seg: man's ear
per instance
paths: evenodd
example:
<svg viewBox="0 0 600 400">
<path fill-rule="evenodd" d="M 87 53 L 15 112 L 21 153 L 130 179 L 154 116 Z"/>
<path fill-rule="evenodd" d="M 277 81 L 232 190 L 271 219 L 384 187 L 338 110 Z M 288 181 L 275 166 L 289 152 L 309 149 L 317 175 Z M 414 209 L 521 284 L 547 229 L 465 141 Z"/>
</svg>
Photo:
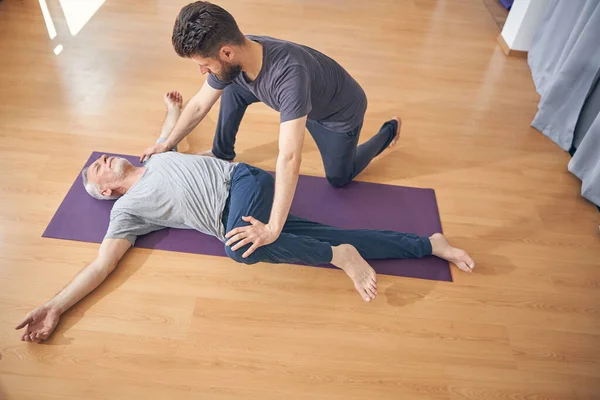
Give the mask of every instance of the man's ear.
<svg viewBox="0 0 600 400">
<path fill-rule="evenodd" d="M 112 195 L 113 191 L 111 189 L 107 188 L 101 190 L 101 194 L 106 197 L 110 197 Z"/>
<path fill-rule="evenodd" d="M 226 61 L 232 62 L 235 55 L 235 50 L 232 46 L 226 45 L 222 47 L 221 48 L 219 53 L 222 59 Z"/>
</svg>

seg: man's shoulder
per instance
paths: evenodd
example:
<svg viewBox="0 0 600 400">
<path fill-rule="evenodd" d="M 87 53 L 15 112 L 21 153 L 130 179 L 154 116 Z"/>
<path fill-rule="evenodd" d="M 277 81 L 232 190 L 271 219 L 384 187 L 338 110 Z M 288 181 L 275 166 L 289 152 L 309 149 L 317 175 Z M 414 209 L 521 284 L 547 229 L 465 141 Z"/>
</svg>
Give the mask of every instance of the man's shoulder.
<svg viewBox="0 0 600 400">
<path fill-rule="evenodd" d="M 247 35 L 248 39 L 259 42 L 268 53 L 268 56 L 275 62 L 281 61 L 302 63 L 304 55 L 307 51 L 307 47 L 297 43 L 268 36 L 254 35 Z"/>
<path fill-rule="evenodd" d="M 129 205 L 133 197 L 129 191 L 116 200 L 114 203 L 110 213 L 111 219 L 116 216 L 120 214 L 127 213 L 127 210 L 130 208 Z"/>
<path fill-rule="evenodd" d="M 291 42 L 281 39 L 276 38 L 266 35 L 255 35 L 250 34 L 246 35 L 247 39 L 258 42 L 262 44 L 279 44 L 283 45 L 288 44 L 293 44 L 295 43 Z"/>
</svg>

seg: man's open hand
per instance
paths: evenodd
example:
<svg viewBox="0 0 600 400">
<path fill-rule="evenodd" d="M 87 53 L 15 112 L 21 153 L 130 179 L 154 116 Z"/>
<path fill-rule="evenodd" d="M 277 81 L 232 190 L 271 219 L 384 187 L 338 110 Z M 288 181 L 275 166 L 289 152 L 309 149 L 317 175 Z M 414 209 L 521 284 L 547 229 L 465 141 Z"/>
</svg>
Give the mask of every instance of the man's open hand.
<svg viewBox="0 0 600 400">
<path fill-rule="evenodd" d="M 19 325 L 15 329 L 19 330 L 25 327 L 25 330 L 21 338 L 22 341 L 35 342 L 39 342 L 49 337 L 57 326 L 61 314 L 57 309 L 44 305 L 32 310 Z"/>
<path fill-rule="evenodd" d="M 140 162 L 143 162 L 147 160 L 154 154 L 162 153 L 167 151 L 169 150 L 165 143 L 164 142 L 162 143 L 158 143 L 154 145 L 147 148 L 144 152 L 140 158 Z"/>
<path fill-rule="evenodd" d="M 234 251 L 250 243 L 253 243 L 251 247 L 242 255 L 243 258 L 247 258 L 259 247 L 271 244 L 279 237 L 279 233 L 273 231 L 273 229 L 267 224 L 263 223 L 251 216 L 242 217 L 243 221 L 250 223 L 251 225 L 235 228 L 228 232 L 225 237 L 229 239 L 226 243 L 227 246 L 233 246 L 230 248 Z"/>
</svg>

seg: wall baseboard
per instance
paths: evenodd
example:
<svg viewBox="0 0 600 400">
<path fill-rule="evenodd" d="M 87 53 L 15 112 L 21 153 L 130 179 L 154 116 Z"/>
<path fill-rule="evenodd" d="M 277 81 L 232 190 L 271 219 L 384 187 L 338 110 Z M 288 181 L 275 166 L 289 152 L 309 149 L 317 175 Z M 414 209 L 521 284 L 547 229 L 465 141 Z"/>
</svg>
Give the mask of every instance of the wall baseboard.
<svg viewBox="0 0 600 400">
<path fill-rule="evenodd" d="M 497 40 L 504 53 L 508 56 L 512 56 L 520 58 L 527 58 L 528 51 L 513 50 L 511 49 L 510 48 L 502 36 L 502 34 L 501 34 L 497 36 Z"/>
</svg>

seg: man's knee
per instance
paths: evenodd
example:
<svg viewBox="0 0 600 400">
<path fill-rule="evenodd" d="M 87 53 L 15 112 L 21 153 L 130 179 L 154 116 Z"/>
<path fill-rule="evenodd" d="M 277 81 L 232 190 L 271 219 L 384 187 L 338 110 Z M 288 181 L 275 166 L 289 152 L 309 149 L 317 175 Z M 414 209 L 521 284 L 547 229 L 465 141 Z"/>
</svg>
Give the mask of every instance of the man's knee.
<svg viewBox="0 0 600 400">
<path fill-rule="evenodd" d="M 345 186 L 353 180 L 349 177 L 331 176 L 326 176 L 326 178 L 331 185 L 336 188 L 341 188 Z"/>
<path fill-rule="evenodd" d="M 229 257 L 237 262 L 246 264 L 250 265 L 258 262 L 258 260 L 254 254 L 253 254 L 246 258 L 242 256 L 247 249 L 248 245 L 241 248 L 233 251 L 231 247 L 226 245 L 225 247 L 225 251 L 228 257 Z"/>
</svg>

